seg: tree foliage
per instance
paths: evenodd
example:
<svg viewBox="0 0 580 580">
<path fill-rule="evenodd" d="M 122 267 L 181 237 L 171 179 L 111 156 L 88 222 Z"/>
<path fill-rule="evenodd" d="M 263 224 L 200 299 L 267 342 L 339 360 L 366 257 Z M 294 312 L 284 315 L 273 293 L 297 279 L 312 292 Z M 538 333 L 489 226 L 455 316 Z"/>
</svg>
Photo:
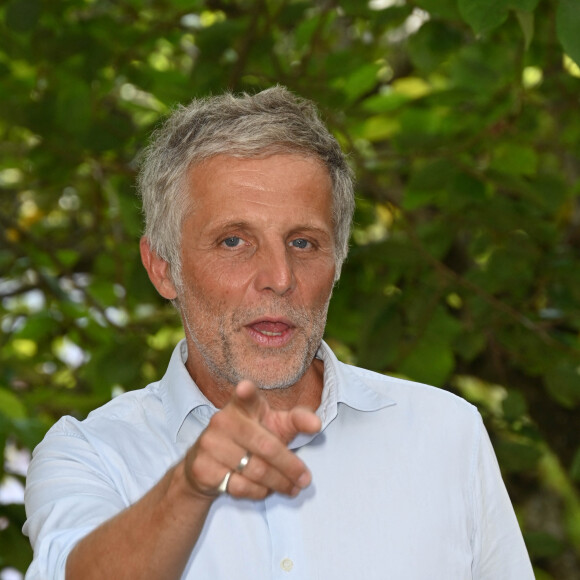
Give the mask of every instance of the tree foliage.
<svg viewBox="0 0 580 580">
<path fill-rule="evenodd" d="M 141 0 L 11 0 L 0 5 L 0 283 L 2 346 L 0 353 L 0 449 L 6 448 L 7 461 L 0 475 L 22 479 L 8 461 L 15 449 L 32 449 L 55 419 L 66 413 L 81 417 L 117 392 L 141 387 L 160 377 L 181 331 L 175 312 L 156 295 L 139 262 L 140 211 L 133 187 L 139 156 L 154 125 L 177 103 L 227 89 L 252 92 L 280 83 L 318 103 L 325 120 L 349 154 L 358 178 L 358 204 L 350 255 L 333 297 L 326 338 L 343 360 L 449 389 L 478 404 L 491 434 L 539 579 L 577 580 L 580 567 L 580 124 L 577 119 L 580 78 L 580 10 L 576 0 Z M 21 504 L 0 505 L 0 566 L 24 570 L 32 554 L 20 532 L 24 516 Z"/>
</svg>

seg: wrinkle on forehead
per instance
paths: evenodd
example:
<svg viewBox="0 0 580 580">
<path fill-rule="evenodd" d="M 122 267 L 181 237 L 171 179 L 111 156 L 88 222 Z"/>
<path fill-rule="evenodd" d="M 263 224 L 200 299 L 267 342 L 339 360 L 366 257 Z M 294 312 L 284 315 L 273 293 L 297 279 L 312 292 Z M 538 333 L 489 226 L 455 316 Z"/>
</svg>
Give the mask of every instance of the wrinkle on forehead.
<svg viewBox="0 0 580 580">
<path fill-rule="evenodd" d="M 191 186 L 190 197 L 194 199 L 194 211 L 187 216 L 187 222 L 194 214 L 203 215 L 196 227 L 199 233 L 219 232 L 223 228 L 239 226 L 266 231 L 276 228 L 287 232 L 309 229 L 332 237 L 332 181 L 325 165 L 319 159 L 297 155 L 275 155 L 267 158 L 241 158 L 226 156 L 215 156 L 195 166 L 189 176 Z"/>
<path fill-rule="evenodd" d="M 221 173 L 225 173 L 228 181 L 236 181 L 237 187 L 248 187 L 259 190 L 265 190 L 269 188 L 258 182 L 264 181 L 273 183 L 281 179 L 281 175 L 288 166 L 300 164 L 302 170 L 295 172 L 296 178 L 312 173 L 322 169 L 328 181 L 329 188 L 333 187 L 331 177 L 325 164 L 317 157 L 293 153 L 244 158 L 222 154 L 207 158 L 189 169 L 190 181 L 194 174 L 198 180 L 201 173 L 205 179 L 212 179 L 204 169 L 213 165 L 212 169 Z M 270 169 L 264 169 L 263 165 L 250 166 L 252 162 L 258 162 L 275 157 L 279 166 L 278 171 L 274 172 Z M 283 183 L 289 183 L 285 179 Z"/>
<path fill-rule="evenodd" d="M 301 208 L 309 208 L 321 202 L 321 188 L 326 190 L 332 200 L 332 181 L 325 165 L 316 158 L 291 154 L 289 155 L 276 155 L 265 158 L 241 158 L 221 155 L 213 157 L 197 165 L 191 170 L 189 178 L 192 188 L 191 193 L 196 205 L 205 202 L 203 192 L 212 191 L 215 197 L 210 203 L 215 203 L 220 199 L 225 200 L 231 198 L 256 207 L 273 208 L 283 208 L 287 211 L 293 206 Z M 298 191 L 305 187 L 313 187 L 311 195 L 301 196 L 279 195 L 284 192 Z M 273 161 L 266 166 L 262 162 L 269 160 Z"/>
</svg>

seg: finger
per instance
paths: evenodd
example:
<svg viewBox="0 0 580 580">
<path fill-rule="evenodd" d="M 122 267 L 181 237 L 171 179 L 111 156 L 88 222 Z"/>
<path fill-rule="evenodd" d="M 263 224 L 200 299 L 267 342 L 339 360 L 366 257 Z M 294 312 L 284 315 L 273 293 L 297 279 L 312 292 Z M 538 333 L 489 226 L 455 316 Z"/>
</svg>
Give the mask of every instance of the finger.
<svg viewBox="0 0 580 580">
<path fill-rule="evenodd" d="M 322 426 L 321 421 L 315 413 L 304 407 L 297 407 L 287 412 L 283 412 L 267 414 L 264 418 L 264 424 L 268 430 L 276 434 L 283 441 L 287 444 L 299 433 L 307 433 L 311 434 L 318 433 Z"/>
<path fill-rule="evenodd" d="M 241 448 L 232 444 L 229 451 L 218 451 L 214 454 L 206 453 L 203 448 L 199 449 L 195 461 L 190 465 L 191 473 L 194 479 L 194 488 L 207 496 L 215 497 L 220 494 L 219 486 L 226 474 L 230 472 L 227 488 L 227 492 L 236 497 L 245 497 L 253 499 L 260 499 L 273 492 L 294 496 L 301 489 L 276 469 L 257 456 L 252 455 L 248 463 L 240 473 L 234 469 L 239 465 L 239 458 L 243 456 Z M 229 456 L 225 463 L 217 460 L 217 456 Z M 232 459 L 237 452 L 236 459 Z"/>
<path fill-rule="evenodd" d="M 300 488 L 291 480 L 258 456 L 252 455 L 248 463 L 241 472 L 237 472 L 241 477 L 236 479 L 240 480 L 240 485 L 244 485 L 241 479 L 249 480 L 248 481 L 265 487 L 276 492 L 289 495 L 294 495 Z"/>
<path fill-rule="evenodd" d="M 189 464 L 195 488 L 207 494 L 213 494 L 226 472 L 236 470 L 242 457 L 248 452 L 253 453 L 250 462 L 243 470 L 243 475 L 253 484 L 284 494 L 292 494 L 296 488 L 309 482 L 309 474 L 304 480 L 304 474 L 307 470 L 303 462 L 292 453 L 280 439 L 269 431 L 257 421 L 230 408 L 217 413 L 211 418 L 209 426 L 198 439 L 193 449 L 192 460 Z M 263 492 L 250 485 L 247 492 L 254 496 L 262 496 Z M 237 484 L 238 493 L 242 494 L 243 484 Z"/>
<path fill-rule="evenodd" d="M 284 479 L 290 481 L 292 486 L 305 487 L 310 481 L 308 469 L 302 460 L 289 450 L 283 441 L 263 426 L 250 419 L 238 423 L 238 430 L 234 437 L 235 442 L 252 453 L 252 458 L 248 467 L 252 465 L 257 466 L 252 470 L 254 481 L 266 482 L 272 489 L 288 494 L 288 487 L 281 483 Z"/>
<path fill-rule="evenodd" d="M 213 496 L 217 495 L 217 488 L 227 472 L 232 471 L 238 466 L 241 457 L 246 454 L 246 449 L 235 442 L 230 435 L 228 425 L 235 417 L 228 417 L 226 413 L 219 412 L 215 414 L 210 421 L 210 425 L 204 431 L 186 454 L 185 459 L 186 476 L 193 489 L 203 494 Z"/>
<path fill-rule="evenodd" d="M 267 406 L 265 399 L 258 388 L 250 380 L 242 380 L 236 387 L 229 403 L 245 413 L 247 416 L 261 419 L 262 416 Z"/>
<path fill-rule="evenodd" d="M 240 462 L 241 458 L 245 456 L 247 452 L 245 448 L 215 429 L 207 429 L 200 439 L 198 447 L 198 453 L 206 455 L 219 464 L 225 466 L 230 470 L 236 469 Z"/>
<path fill-rule="evenodd" d="M 199 450 L 195 445 L 189 450 L 184 459 L 184 464 L 185 476 L 192 492 L 207 497 L 214 497 L 219 495 L 219 486 L 225 476 L 230 470 L 228 466 L 218 462 L 210 455 Z"/>
<path fill-rule="evenodd" d="M 275 491 L 263 485 L 255 483 L 243 477 L 236 473 L 232 473 L 228 487 L 228 494 L 236 498 L 242 499 L 262 500 L 273 493 Z"/>
<path fill-rule="evenodd" d="M 309 433 L 311 434 L 318 433 L 322 427 L 321 419 L 313 412 L 309 409 L 304 407 L 296 407 L 290 411 L 292 421 L 297 432 Z"/>
</svg>

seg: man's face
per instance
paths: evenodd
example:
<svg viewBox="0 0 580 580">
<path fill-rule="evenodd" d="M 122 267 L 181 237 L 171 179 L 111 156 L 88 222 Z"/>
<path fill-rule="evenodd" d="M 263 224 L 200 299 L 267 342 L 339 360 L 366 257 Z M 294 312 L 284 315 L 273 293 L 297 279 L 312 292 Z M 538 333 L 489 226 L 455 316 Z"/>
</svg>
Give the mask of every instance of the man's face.
<svg viewBox="0 0 580 580">
<path fill-rule="evenodd" d="M 216 156 L 193 168 L 189 175 L 194 202 L 193 210 L 185 220 L 182 232 L 182 282 L 178 300 L 185 327 L 189 350 L 188 369 L 202 390 L 231 387 L 243 379 L 250 379 L 263 389 L 286 388 L 295 384 L 311 370 L 311 364 L 323 334 L 335 271 L 335 262 L 332 214 L 331 181 L 327 171 L 318 161 L 293 154 L 256 159 L 242 159 L 226 156 Z"/>
</svg>

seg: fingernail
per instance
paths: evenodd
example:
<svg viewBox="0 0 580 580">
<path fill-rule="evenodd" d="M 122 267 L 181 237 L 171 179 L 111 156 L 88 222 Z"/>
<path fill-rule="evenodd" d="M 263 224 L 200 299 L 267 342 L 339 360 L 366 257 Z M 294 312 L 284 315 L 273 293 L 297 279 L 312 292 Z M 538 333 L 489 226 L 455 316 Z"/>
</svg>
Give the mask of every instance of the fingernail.
<svg viewBox="0 0 580 580">
<path fill-rule="evenodd" d="M 300 487 L 295 486 L 290 492 L 290 497 L 295 497 L 300 493 L 301 489 Z"/>
<path fill-rule="evenodd" d="M 309 472 L 304 472 L 299 478 L 297 481 L 297 485 L 301 488 L 303 488 L 307 487 L 310 483 L 310 476 Z"/>
</svg>

